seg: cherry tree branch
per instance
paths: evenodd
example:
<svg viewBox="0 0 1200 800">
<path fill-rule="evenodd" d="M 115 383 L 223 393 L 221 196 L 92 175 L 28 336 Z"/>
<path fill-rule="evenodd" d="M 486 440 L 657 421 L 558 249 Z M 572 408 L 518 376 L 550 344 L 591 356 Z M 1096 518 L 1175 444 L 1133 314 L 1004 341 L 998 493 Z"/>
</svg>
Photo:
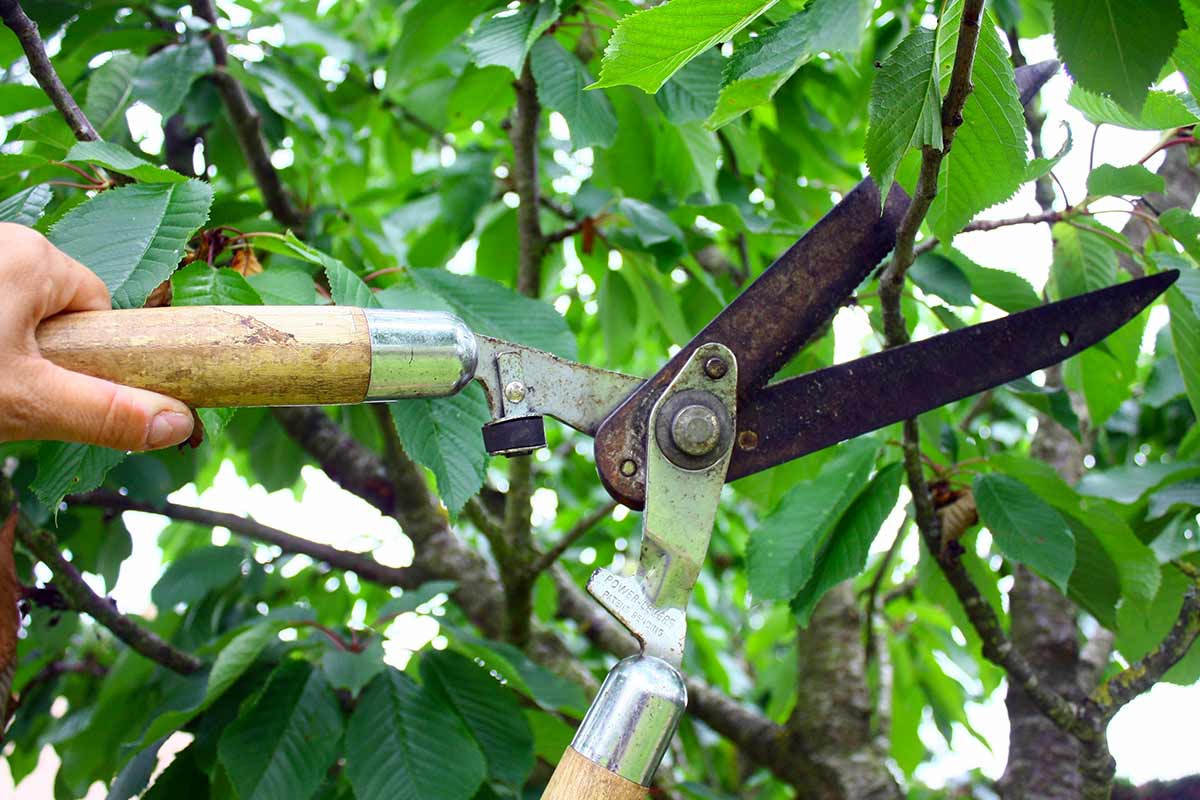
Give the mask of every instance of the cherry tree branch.
<svg viewBox="0 0 1200 800">
<path fill-rule="evenodd" d="M 354 553 L 299 537 L 239 515 L 168 502 L 153 503 L 136 500 L 108 490 L 98 490 L 86 494 L 70 496 L 66 501 L 71 505 L 94 506 L 117 512 L 132 511 L 154 514 L 177 520 L 192 522 L 209 527 L 221 526 L 240 536 L 275 546 L 288 553 L 304 555 L 335 568 L 354 572 L 363 579 L 386 586 L 394 586 L 407 589 L 415 588 L 430 579 L 418 569 L 389 567 L 379 563 L 367 553 Z"/>
<path fill-rule="evenodd" d="M 0 0 L 0 18 L 17 36 L 28 61 L 31 73 L 65 120 L 79 141 L 98 141 L 100 137 L 60 78 L 50 61 L 36 23 L 25 12 L 17 0 Z"/>
<path fill-rule="evenodd" d="M 212 0 L 191 0 L 192 11 L 211 25 L 208 41 L 215 63 L 214 81 L 233 126 L 236 138 L 267 207 L 280 223 L 290 228 L 302 228 L 308 215 L 296 206 L 271 161 L 271 154 L 262 131 L 262 119 L 245 88 L 228 70 L 228 52 L 226 44 L 217 27 L 217 13 Z"/>
<path fill-rule="evenodd" d="M 202 668 L 203 664 L 197 657 L 176 648 L 151 631 L 141 626 L 133 617 L 120 613 L 111 599 L 99 597 L 86 583 L 77 569 L 60 552 L 56 537 L 50 532 L 19 525 L 17 535 L 22 544 L 52 571 L 56 586 L 67 600 L 73 610 L 89 615 L 132 649 L 147 658 L 181 674 L 191 674 Z"/>
<path fill-rule="evenodd" d="M 554 564 L 566 551 L 600 522 L 612 513 L 618 504 L 610 500 L 580 519 L 552 548 L 541 555 L 533 564 L 531 568 L 535 575 L 544 571 Z"/>
</svg>

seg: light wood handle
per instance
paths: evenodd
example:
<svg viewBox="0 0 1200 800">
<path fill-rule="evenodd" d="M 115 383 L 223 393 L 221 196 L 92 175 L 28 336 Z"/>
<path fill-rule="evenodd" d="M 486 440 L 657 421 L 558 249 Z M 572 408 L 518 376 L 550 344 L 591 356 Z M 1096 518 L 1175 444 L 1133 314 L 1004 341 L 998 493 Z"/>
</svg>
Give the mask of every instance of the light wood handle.
<svg viewBox="0 0 1200 800">
<path fill-rule="evenodd" d="M 593 762 L 580 754 L 573 747 L 568 747 L 564 753 L 541 800 L 646 800 L 648 789 L 624 778 Z"/>
<path fill-rule="evenodd" d="M 277 307 L 199 306 L 86 312 L 62 315 L 44 321 L 36 332 L 41 355 L 64 368 L 172 396 L 194 407 L 333 404 L 361 402 L 366 397 L 371 371 L 371 345 L 366 320 L 361 308 L 286 306 Z"/>
</svg>

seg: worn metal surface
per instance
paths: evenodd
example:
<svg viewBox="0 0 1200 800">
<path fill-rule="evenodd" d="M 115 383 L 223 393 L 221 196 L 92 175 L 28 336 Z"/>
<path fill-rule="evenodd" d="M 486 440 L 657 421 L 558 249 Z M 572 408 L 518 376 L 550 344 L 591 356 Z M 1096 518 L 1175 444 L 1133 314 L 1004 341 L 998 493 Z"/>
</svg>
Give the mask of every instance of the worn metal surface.
<svg viewBox="0 0 1200 800">
<path fill-rule="evenodd" d="M 669 744 L 687 703 L 686 684 L 677 669 L 663 660 L 651 656 L 639 655 L 624 659 L 610 671 L 574 737 L 572 747 L 581 755 L 630 781 L 648 786 Z"/>
<path fill-rule="evenodd" d="M 482 384 L 494 420 L 533 415 L 550 416 L 586 434 L 594 435 L 600 424 L 630 393 L 643 383 L 643 379 L 569 361 L 536 349 L 476 334 L 477 368 L 474 377 Z"/>
<path fill-rule="evenodd" d="M 1015 77 L 1021 104 L 1026 105 L 1032 100 L 1050 78 L 1057 74 L 1061 66 L 1057 60 L 1052 59 L 1034 64 L 1025 65 L 1015 69 Z"/>
<path fill-rule="evenodd" d="M 739 435 L 727 478 L 731 481 L 853 437 L 908 418 L 1051 366 L 1092 346 L 1128 322 L 1171 285 L 1179 272 L 1168 271 L 941 335 L 777 383 L 764 389 L 739 408 L 737 424 Z M 753 450 L 741 446 L 743 437 L 757 440 Z"/>
<path fill-rule="evenodd" d="M 644 653 L 680 666 L 686 633 L 686 607 L 705 558 L 730 456 L 733 437 L 727 431 L 704 466 L 697 468 L 678 467 L 660 446 L 660 436 L 651 436 L 644 445 L 648 490 L 643 518 L 642 539 L 636 575 L 624 576 L 598 568 L 589 580 L 588 591 L 642 643 Z M 736 421 L 737 361 L 725 346 L 712 343 L 699 346 L 656 403 L 651 414 L 651 426 L 678 413 L 677 400 L 719 411 L 732 428 Z M 729 365 L 726 373 L 714 379 L 704 372 L 704 362 L 718 356 Z M 669 423 L 661 438 L 671 438 Z"/>
<path fill-rule="evenodd" d="M 448 313 L 403 311 L 363 308 L 371 345 L 371 370 L 366 401 L 376 401 L 418 397 L 437 397 L 456 393 L 476 374 L 477 348 L 474 335 L 460 319 Z"/>
<path fill-rule="evenodd" d="M 645 502 L 645 470 L 628 477 L 619 470 L 622 461 L 638 458 L 646 440 L 650 410 L 667 385 L 702 343 L 715 341 L 726 345 L 737 358 L 739 403 L 753 396 L 804 342 L 808 341 L 828 323 L 843 302 L 893 246 L 897 227 L 910 201 L 905 193 L 894 186 L 882 211 L 879 189 L 870 179 L 860 183 L 801 239 L 783 255 L 611 416 L 596 433 L 595 451 L 598 473 L 612 496 L 629 507 L 639 509 Z"/>
</svg>

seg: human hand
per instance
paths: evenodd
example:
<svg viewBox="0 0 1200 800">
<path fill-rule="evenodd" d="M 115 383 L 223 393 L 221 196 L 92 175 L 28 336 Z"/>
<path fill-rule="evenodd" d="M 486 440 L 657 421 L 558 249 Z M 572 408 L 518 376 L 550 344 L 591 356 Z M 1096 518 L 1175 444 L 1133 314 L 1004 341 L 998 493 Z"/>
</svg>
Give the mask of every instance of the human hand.
<svg viewBox="0 0 1200 800">
<path fill-rule="evenodd" d="M 95 444 L 123 450 L 149 450 L 176 444 L 188 438 L 194 423 L 188 406 L 169 397 L 65 370 L 40 356 L 35 335 L 39 322 L 61 312 L 110 309 L 112 304 L 106 286 L 94 273 L 49 243 L 40 233 L 20 225 L 0 222 L 0 442 L 29 439 L 59 440 Z"/>
</svg>

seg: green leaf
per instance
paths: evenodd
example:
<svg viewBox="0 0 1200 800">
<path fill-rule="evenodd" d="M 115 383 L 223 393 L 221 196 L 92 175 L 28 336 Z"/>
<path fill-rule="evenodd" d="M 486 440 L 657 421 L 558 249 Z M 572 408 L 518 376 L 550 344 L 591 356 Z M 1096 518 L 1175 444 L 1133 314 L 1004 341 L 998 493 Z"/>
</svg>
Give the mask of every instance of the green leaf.
<svg viewBox="0 0 1200 800">
<path fill-rule="evenodd" d="M 207 219 L 213 191 L 211 185 L 195 180 L 189 180 L 183 183 L 141 184 L 123 186 L 103 192 L 64 215 L 49 232 L 51 242 L 98 274 L 112 293 L 114 306 L 118 308 L 140 307 L 151 292 L 175 270 L 189 238 Z"/>
<path fill-rule="evenodd" d="M 6 116 L 51 105 L 51 101 L 45 93 L 37 86 L 12 83 L 0 84 L 0 116 Z"/>
<path fill-rule="evenodd" d="M 709 117 L 716 105 L 726 61 L 717 51 L 705 51 L 674 74 L 655 95 L 656 102 L 670 121 L 676 125 L 692 122 L 700 122 Z"/>
<path fill-rule="evenodd" d="M 1167 307 L 1170 313 L 1170 330 L 1173 344 L 1189 402 L 1194 414 L 1200 417 L 1200 320 L 1195 307 L 1185 296 L 1178 286 L 1174 286 L 1166 292 Z M 1191 274 L 1184 272 L 1181 277 Z"/>
<path fill-rule="evenodd" d="M 872 89 L 869 110 L 869 126 L 866 139 L 865 156 L 872 177 L 881 188 L 881 196 L 885 198 L 893 182 L 897 168 L 910 148 L 930 146 L 940 150 L 943 145 L 940 115 L 941 101 L 939 82 L 938 36 L 936 32 L 918 26 L 906 36 L 887 57 L 876 74 Z"/>
<path fill-rule="evenodd" d="M 866 563 L 870 547 L 884 521 L 895 507 L 903 474 L 901 463 L 893 463 L 883 468 L 847 509 L 837 526 L 826 548 L 821 552 L 813 569 L 813 576 L 792 601 L 791 606 L 802 626 L 807 626 L 821 598 L 837 584 L 861 573 Z"/>
<path fill-rule="evenodd" d="M 941 252 L 955 264 L 965 274 L 971 285 L 972 292 L 982 300 L 994 306 L 1010 313 L 1026 310 L 1041 305 L 1041 300 L 1029 282 L 1016 274 L 1001 270 L 982 267 L 972 261 L 959 251 L 952 248 L 943 248 Z"/>
<path fill-rule="evenodd" d="M 220 760 L 241 800 L 292 800 L 312 797 L 339 753 L 343 727 L 341 710 L 336 697 L 321 673 L 305 662 L 292 660 L 286 662 L 273 673 L 264 691 L 250 708 L 246 710 L 222 733 L 218 748 Z"/>
<path fill-rule="evenodd" d="M 541 349 L 570 360 L 577 359 L 577 347 L 574 335 L 561 315 L 547 302 L 525 297 L 494 281 L 474 276 L 459 275 L 440 269 L 418 269 L 409 271 L 416 285 L 439 296 L 474 332 Z"/>
<path fill-rule="evenodd" d="M 1109 98 L 1086 90 L 1074 85 L 1068 95 L 1068 103 L 1082 112 L 1087 119 L 1094 124 L 1110 124 L 1129 129 L 1159 131 L 1194 124 L 1200 119 L 1182 95 L 1170 92 L 1160 91 L 1150 91 L 1139 113 L 1132 113 Z"/>
<path fill-rule="evenodd" d="M 474 61 L 479 67 L 494 66 L 505 66 L 518 78 L 530 49 L 537 40 L 558 19 L 559 13 L 555 0 L 540 0 L 540 2 L 523 4 L 517 11 L 506 10 L 484 22 L 466 42 L 467 49 L 471 52 Z"/>
<path fill-rule="evenodd" d="M 377 675 L 385 668 L 382 640 L 376 637 L 362 652 L 345 651 L 335 648 L 327 649 L 321 659 L 321 667 L 330 685 L 334 688 L 347 690 L 356 695 Z"/>
<path fill-rule="evenodd" d="M 947 242 L 980 211 L 1010 198 L 1024 181 L 1027 165 L 1024 117 L 1018 94 L 1012 65 L 990 14 L 984 12 L 972 74 L 974 89 L 968 97 L 962 112 L 963 120 L 938 173 L 938 190 L 929 212 L 929 224 L 936 236 Z M 949 4 L 939 23 L 938 56 L 941 60 L 942 91 L 947 90 L 953 66 L 963 4 L 957 1 Z"/>
<path fill-rule="evenodd" d="M 200 674 L 193 677 L 203 681 L 204 689 L 199 701 L 178 706 L 158 716 L 147 726 L 137 746 L 142 748 L 180 728 L 210 707 L 227 692 L 256 660 L 268 643 L 276 639 L 277 627 L 271 624 L 259 623 L 236 635 L 220 652 L 207 676 Z"/>
<path fill-rule="evenodd" d="M 622 18 L 613 32 L 606 47 L 599 79 L 593 87 L 634 85 L 653 95 L 679 69 L 696 56 L 721 42 L 727 41 L 775 4 L 775 0 L 673 0 L 659 6 L 639 11 Z"/>
<path fill-rule="evenodd" d="M 570 129 L 572 148 L 579 149 L 587 147 L 611 147 L 617 135 L 617 120 L 611 103 L 603 91 L 583 91 L 592 79 L 586 67 L 576 56 L 569 52 L 551 35 L 537 41 L 531 51 L 531 68 L 537 85 L 538 97 L 542 104 L 562 114 Z"/>
<path fill-rule="evenodd" d="M 1076 83 L 1087 90 L 1111 96 L 1124 107 L 1137 114 L 1143 106 L 1149 85 L 1154 82 L 1174 48 L 1184 20 L 1177 0 L 1153 0 L 1149 2 L 1128 3 L 1121 0 L 1054 0 L 1054 21 L 1056 49 Z"/>
<path fill-rule="evenodd" d="M 247 276 L 246 281 L 262 300 L 263 303 L 271 305 L 314 305 L 316 301 L 316 292 L 312 277 L 307 271 L 296 265 L 274 263 L 262 272 Z"/>
<path fill-rule="evenodd" d="M 516 789 L 522 786 L 534 766 L 534 737 L 513 692 L 505 687 L 486 670 L 464 656 L 448 651 L 433 651 L 424 656 L 420 664 L 421 680 L 428 691 L 441 691 L 449 705 L 455 709 L 477 741 L 487 761 L 489 777 Z"/>
<path fill-rule="evenodd" d="M 998 547 L 1005 556 L 1036 571 L 1065 593 L 1075 562 L 1074 537 L 1061 515 L 1018 480 L 1001 474 L 980 475 L 975 481 L 973 489 L 981 520 L 991 532 Z"/>
<path fill-rule="evenodd" d="M 126 129 L 124 113 L 133 100 L 134 75 L 141 61 L 138 57 L 129 53 L 118 53 L 97 69 L 89 79 L 83 110 L 85 115 L 103 139 L 121 139 Z"/>
<path fill-rule="evenodd" d="M 669 242 L 684 243 L 684 232 L 662 211 L 648 203 L 630 198 L 620 200 L 618 208 L 630 221 L 639 240 L 643 246 L 650 247 Z"/>
<path fill-rule="evenodd" d="M 1002 453 L 991 458 L 994 464 L 1008 475 L 1020 480 L 1032 491 L 1066 517 L 1073 517 L 1093 535 L 1105 552 L 1118 575 L 1121 593 L 1128 602 L 1144 607 L 1152 601 L 1159 588 L 1160 576 L 1154 552 L 1139 539 L 1126 522 L 1112 510 L 1105 500 L 1080 496 L 1054 469 L 1044 462 Z M 1081 568 L 1078 564 L 1072 576 L 1073 583 L 1080 575 Z"/>
<path fill-rule="evenodd" d="M 879 447 L 878 441 L 868 438 L 854 440 L 842 446 L 837 456 L 824 465 L 817 477 L 794 487 L 762 522 L 749 540 L 747 569 L 750 589 L 757 600 L 788 600 L 795 596 L 809 581 L 813 574 L 816 560 L 845 511 L 864 489 Z"/>
<path fill-rule="evenodd" d="M 430 469 L 436 475 L 438 494 L 451 513 L 456 515 L 482 487 L 488 457 L 483 445 L 481 426 L 492 419 L 480 388 L 474 384 L 452 397 L 431 400 L 417 399 L 392 402 L 389 406 L 396 429 L 408 455 L 418 463 Z"/>
<path fill-rule="evenodd" d="M 441 800 L 471 800 L 485 778 L 487 766 L 484 756 L 459 717 L 443 700 L 398 671 L 389 668 L 369 684 L 359 701 L 348 727 L 345 744 L 346 772 L 358 800 L 424 800 L 435 797 Z"/>
<path fill-rule="evenodd" d="M 73 443 L 47 442 L 40 446 L 36 460 L 38 473 L 29 487 L 48 508 L 56 509 L 66 494 L 87 492 L 98 487 L 110 469 L 124 460 L 126 454 L 121 451 L 96 446 Z"/>
<path fill-rule="evenodd" d="M 1182 0 L 1181 7 L 1185 21 L 1185 27 L 1180 31 L 1177 47 L 1172 57 L 1176 66 L 1186 79 L 1189 90 L 1194 98 L 1200 91 L 1200 3 L 1195 0 Z"/>
<path fill-rule="evenodd" d="M 182 44 L 171 45 L 150 55 L 137 68 L 134 74 L 132 87 L 134 99 L 144 102 L 160 114 L 165 120 L 178 112 L 193 83 L 200 77 L 214 71 L 214 61 L 208 42 L 202 37 L 197 36 Z"/>
<path fill-rule="evenodd" d="M 1089 195 L 1098 196 L 1106 195 L 1117 196 L 1137 196 L 1163 192 L 1165 187 L 1164 179 L 1140 164 L 1118 167 L 1107 164 L 1102 164 L 1094 169 L 1088 177 L 1087 186 Z"/>
<path fill-rule="evenodd" d="M 206 546 L 188 552 L 171 562 L 166 571 L 152 590 L 151 599 L 160 610 L 167 611 L 179 604 L 194 604 L 210 592 L 223 587 L 242 575 L 242 566 L 247 554 L 238 546 Z"/>
<path fill-rule="evenodd" d="M 1183 208 L 1174 207 L 1166 210 L 1159 216 L 1159 221 L 1165 231 L 1179 242 L 1187 253 L 1194 258 L 1200 257 L 1200 218 L 1195 217 Z M 1185 268 L 1181 271 L 1186 275 L 1196 271 Z M 1156 259 L 1162 260 L 1167 254 L 1156 254 Z M 1175 263 L 1165 263 L 1164 266 L 1175 267 Z M 1185 284 L 1192 279 L 1182 279 Z"/>
<path fill-rule="evenodd" d="M 51 188 L 42 183 L 19 192 L 0 201 L 0 222 L 9 222 L 30 227 L 40 219 L 53 196 Z"/>
<path fill-rule="evenodd" d="M 1190 581 L 1173 566 L 1164 564 L 1162 574 L 1162 587 L 1149 611 L 1145 612 L 1137 609 L 1120 609 L 1120 634 L 1115 642 L 1117 648 L 1127 663 L 1133 664 L 1159 646 L 1179 617 L 1185 593 L 1189 588 Z M 1194 642 L 1183 658 L 1163 678 L 1164 682 L 1186 685 L 1194 684 L 1200 676 L 1200 645 Z"/>
<path fill-rule="evenodd" d="M 388 82 L 386 88 L 390 91 L 407 79 L 412 72 L 425 66 L 463 32 L 474 18 L 493 4 L 490 0 L 459 0 L 453 3 L 442 0 L 418 0 L 404 12 L 400 37 L 391 48 L 387 64 Z"/>
<path fill-rule="evenodd" d="M 820 52 L 856 52 L 860 47 L 863 33 L 868 26 L 872 4 L 863 0 L 813 0 L 801 11 L 735 50 L 725 70 L 723 83 L 716 107 L 706 124 L 711 128 L 723 126 L 755 106 L 769 101 L 784 83 L 799 69 Z"/>
<path fill-rule="evenodd" d="M 105 800 L 128 800 L 140 794 L 146 787 L 153 773 L 158 765 L 158 754 L 164 740 L 160 740 L 142 750 L 125 764 L 113 781 Z"/>
<path fill-rule="evenodd" d="M 1110 242 L 1099 235 L 1065 223 L 1058 223 L 1053 227 L 1054 247 L 1054 260 L 1052 265 L 1049 292 L 1052 299 L 1060 300 L 1108 287 L 1116 283 L 1118 262 L 1117 255 Z"/>
<path fill-rule="evenodd" d="M 929 252 L 920 255 L 909 271 L 909 276 L 918 287 L 927 294 L 940 297 L 951 305 L 960 307 L 973 305 L 971 284 L 962 270 L 951 260 L 937 253 Z"/>
<path fill-rule="evenodd" d="M 440 594 L 451 594 L 457 589 L 458 585 L 456 581 L 429 581 L 414 589 L 404 590 L 400 597 L 389 600 L 379 611 L 377 625 L 384 621 L 403 613 L 414 611 Z"/>
<path fill-rule="evenodd" d="M 263 301 L 240 273 L 228 268 L 215 269 L 203 263 L 195 263 L 173 274 L 171 279 L 172 293 L 172 305 L 177 306 L 200 305 L 261 305 Z"/>
<path fill-rule="evenodd" d="M 67 162 L 95 164 L 110 170 L 129 176 L 142 183 L 177 183 L 187 181 L 186 177 L 174 171 L 154 165 L 139 157 L 132 154 L 121 146 L 107 142 L 81 142 L 74 145 L 63 160 Z"/>
</svg>

